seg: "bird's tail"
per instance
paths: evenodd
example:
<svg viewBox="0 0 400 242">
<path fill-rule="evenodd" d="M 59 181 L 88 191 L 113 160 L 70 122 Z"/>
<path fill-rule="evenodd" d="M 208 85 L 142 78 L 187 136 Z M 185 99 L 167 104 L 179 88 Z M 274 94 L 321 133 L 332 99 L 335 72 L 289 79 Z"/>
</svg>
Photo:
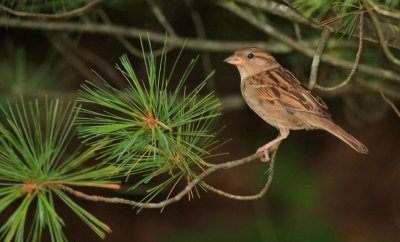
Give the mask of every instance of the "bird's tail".
<svg viewBox="0 0 400 242">
<path fill-rule="evenodd" d="M 324 129 L 337 137 L 346 143 L 359 153 L 367 154 L 368 152 L 368 148 L 363 144 L 343 129 L 330 120 L 327 121 L 329 122 L 324 122 L 325 126 Z"/>
</svg>

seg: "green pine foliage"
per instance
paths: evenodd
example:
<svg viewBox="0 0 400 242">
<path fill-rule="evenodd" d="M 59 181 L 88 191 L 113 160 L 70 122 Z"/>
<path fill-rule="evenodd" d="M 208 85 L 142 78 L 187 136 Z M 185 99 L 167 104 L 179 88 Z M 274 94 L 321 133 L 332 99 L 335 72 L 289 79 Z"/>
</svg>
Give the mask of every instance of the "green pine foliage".
<svg viewBox="0 0 400 242">
<path fill-rule="evenodd" d="M 0 124 L 0 213 L 11 209 L 10 206 L 17 207 L 9 217 L 7 221 L 0 226 L 0 240 L 5 241 L 42 241 L 43 231 L 48 231 L 51 241 L 63 242 L 67 240 L 62 230 L 64 222 L 57 212 L 56 202 L 62 202 L 99 236 L 103 238 L 106 232 L 110 232 L 109 227 L 100 221 L 75 202 L 70 196 L 60 189 L 59 184 L 74 186 L 89 186 L 94 187 L 117 188 L 118 185 L 106 180 L 99 179 L 108 176 L 113 168 L 104 163 L 89 164 L 87 161 L 94 157 L 95 153 L 104 143 L 84 149 L 77 148 L 69 149 L 71 141 L 74 137 L 74 124 L 77 114 L 74 103 L 65 104 L 59 101 L 35 101 L 26 103 L 22 100 L 21 104 L 9 104 L 1 109 L 1 115 L 5 117 L 5 121 Z"/>
<path fill-rule="evenodd" d="M 4 5 L 18 11 L 40 12 L 41 13 L 60 13 L 78 8 L 91 1 L 92 0 L 62 0 L 64 1 L 56 0 L 33 1 L 31 0 L 0 0 L 0 4 Z"/>
<path fill-rule="evenodd" d="M 360 0 L 346 0 L 342 1 L 330 0 L 294 0 L 294 5 L 300 12 L 306 16 L 313 18 L 319 22 L 323 25 L 328 24 L 339 21 L 340 23 L 339 28 L 337 28 L 338 31 L 342 31 L 345 35 L 351 36 L 354 32 L 359 23 L 360 5 Z M 400 0 L 384 0 L 386 1 L 370 0 L 382 8 L 396 10 L 400 4 Z M 369 10 L 364 8 L 364 11 L 369 11 Z"/>
<path fill-rule="evenodd" d="M 51 90 L 59 87 L 59 86 L 69 82 L 73 79 L 73 75 L 62 75 L 63 71 L 65 71 L 66 65 L 65 61 L 59 60 L 59 57 L 53 51 L 42 56 L 28 56 L 26 48 L 17 45 L 10 40 L 6 40 L 4 48 L 5 53 L 4 58 L 0 58 L 0 91 L 4 92 L 4 96 L 9 97 L 24 95 L 31 96 L 38 95 L 38 96 L 46 90 Z M 44 60 L 39 64 L 33 59 L 40 58 Z"/>
<path fill-rule="evenodd" d="M 329 24 L 333 22 L 340 21 L 340 25 L 337 31 L 343 31 L 344 34 L 351 36 L 358 24 L 359 20 L 359 15 L 360 11 L 359 6 L 359 0 L 351 0 L 339 1 L 325 0 L 321 1 L 317 0 L 295 0 L 294 2 L 296 7 L 305 15 L 313 18 L 318 21 L 322 25 Z"/>
<path fill-rule="evenodd" d="M 190 61 L 182 74 L 178 76 L 174 74 L 174 70 L 178 63 L 182 50 L 172 65 L 168 65 L 165 51 L 158 60 L 153 54 L 149 42 L 150 50 L 148 57 L 143 51 L 146 73 L 145 79 L 138 77 L 131 63 L 126 55 L 121 57 L 121 64 L 116 67 L 126 79 L 127 85 L 126 90 L 118 90 L 105 81 L 101 86 L 88 82 L 81 87 L 79 102 L 83 103 L 82 114 L 78 119 L 80 136 L 86 143 L 97 144 L 103 140 L 109 142 L 102 151 L 101 157 L 117 167 L 114 176 L 128 178 L 135 174 L 132 189 L 144 184 L 151 186 L 144 201 L 149 201 L 168 188 L 171 192 L 178 182 L 189 182 L 207 165 L 203 160 L 211 155 L 212 151 L 218 142 L 215 133 L 209 131 L 211 122 L 220 115 L 220 102 L 213 93 L 201 94 L 207 80 L 213 73 L 208 76 L 193 90 L 189 90 L 185 85 L 186 81 L 195 65 L 197 58 Z"/>
</svg>

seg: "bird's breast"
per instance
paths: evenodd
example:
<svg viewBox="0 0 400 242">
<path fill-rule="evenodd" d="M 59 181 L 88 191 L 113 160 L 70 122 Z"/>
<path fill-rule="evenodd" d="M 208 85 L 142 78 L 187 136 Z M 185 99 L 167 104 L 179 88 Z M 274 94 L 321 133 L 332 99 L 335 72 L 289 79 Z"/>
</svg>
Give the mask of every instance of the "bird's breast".
<svg viewBox="0 0 400 242">
<path fill-rule="evenodd" d="M 305 128 L 303 122 L 297 117 L 296 113 L 283 107 L 283 106 L 279 104 L 279 100 L 275 100 L 274 102 L 271 102 L 264 100 L 259 99 L 256 94 L 256 89 L 242 82 L 241 85 L 241 89 L 242 95 L 245 101 L 252 110 L 260 117 L 266 122 L 275 127 L 285 127 L 291 129 L 301 129 Z"/>
</svg>

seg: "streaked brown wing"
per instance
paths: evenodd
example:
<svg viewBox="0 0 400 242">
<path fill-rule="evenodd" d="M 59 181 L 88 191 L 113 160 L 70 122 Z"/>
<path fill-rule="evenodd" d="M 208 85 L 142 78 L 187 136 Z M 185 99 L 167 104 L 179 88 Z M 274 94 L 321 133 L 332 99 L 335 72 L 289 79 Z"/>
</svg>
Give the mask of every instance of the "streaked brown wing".
<svg viewBox="0 0 400 242">
<path fill-rule="evenodd" d="M 251 85 L 257 89 L 256 94 L 262 100 L 270 102 L 270 103 L 277 102 L 288 110 L 307 112 L 328 117 L 331 115 L 328 112 L 326 104 L 318 97 L 314 96 L 308 90 L 301 86 L 301 84 L 297 78 L 289 71 L 281 67 L 278 67 L 267 71 L 252 77 Z"/>
</svg>

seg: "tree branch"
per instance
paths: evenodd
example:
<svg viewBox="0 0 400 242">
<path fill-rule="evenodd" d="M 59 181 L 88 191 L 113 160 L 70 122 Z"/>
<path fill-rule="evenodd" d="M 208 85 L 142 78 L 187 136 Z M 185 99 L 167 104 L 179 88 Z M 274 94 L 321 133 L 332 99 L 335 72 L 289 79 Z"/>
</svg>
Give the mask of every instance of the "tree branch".
<svg viewBox="0 0 400 242">
<path fill-rule="evenodd" d="M 50 31 L 62 31 L 79 32 L 94 33 L 110 35 L 117 35 L 129 37 L 137 39 L 148 35 L 150 40 L 159 43 L 165 43 L 166 35 L 162 33 L 131 27 L 126 27 L 122 26 L 105 24 L 74 23 L 47 21 L 30 21 L 0 17 L 0 26 L 16 28 L 41 30 Z M 186 42 L 186 38 L 176 37 L 171 36 L 167 38 L 168 42 L 171 46 L 181 46 L 186 43 L 185 48 L 194 50 L 207 51 L 224 52 L 231 51 L 250 46 L 258 46 L 267 50 L 273 53 L 286 53 L 290 50 L 286 46 L 279 43 L 267 43 L 264 41 L 234 41 L 212 40 L 191 39 Z"/>
<path fill-rule="evenodd" d="M 329 38 L 331 31 L 327 28 L 322 31 L 321 37 L 316 50 L 316 54 L 314 55 L 313 60 L 311 66 L 311 70 L 308 87 L 309 90 L 312 90 L 316 84 L 319 65 L 323 51 L 324 51 L 326 44 Z"/>
<path fill-rule="evenodd" d="M 131 27 L 132 28 L 113 25 L 101 24 L 91 24 L 71 23 L 44 21 L 29 21 L 0 17 L 0 26 L 28 29 L 36 29 L 50 31 L 72 31 L 126 36 L 134 38 L 139 38 L 148 34 L 150 40 L 159 43 L 164 43 L 166 36 L 160 33 Z M 270 26 L 260 22 L 252 16 L 245 15 L 258 23 L 255 26 L 267 33 L 278 33 L 279 37 L 271 35 L 285 43 L 267 43 L 264 41 L 230 41 L 194 39 L 188 40 L 185 47 L 188 49 L 206 51 L 222 52 L 231 51 L 251 46 L 256 46 L 263 48 L 272 53 L 287 53 L 290 49 L 286 46 L 289 45 L 305 55 L 310 57 L 314 57 L 315 51 L 299 43 Z M 400 82 L 400 76 L 396 73 L 386 69 L 371 66 L 363 64 L 359 64 L 358 70 L 370 75 Z M 352 69 L 353 63 L 347 60 L 339 59 L 329 55 L 325 55 L 321 57 L 323 61 L 332 65 Z M 185 38 L 175 37 L 167 37 L 168 43 L 172 46 L 182 46 L 186 40 Z"/>
<path fill-rule="evenodd" d="M 375 1 L 368 1 L 368 3 L 374 10 L 375 11 L 379 14 L 385 16 L 399 20 L 400 20 L 400 13 L 398 12 L 394 12 L 389 10 L 383 7 L 387 7 L 385 6 L 380 6 L 376 3 L 373 2 Z"/>
<path fill-rule="evenodd" d="M 56 37 L 68 50 L 76 56 L 78 56 L 83 60 L 95 66 L 111 80 L 115 84 L 120 87 L 124 87 L 125 82 L 120 74 L 116 70 L 113 66 L 101 57 L 95 53 L 83 47 L 76 44 L 66 35 L 61 35 Z"/>
<path fill-rule="evenodd" d="M 193 7 L 193 1 L 191 0 L 185 0 L 185 2 L 188 7 L 190 11 L 192 20 L 195 28 L 196 33 L 198 38 L 204 40 L 206 39 L 206 34 L 202 18 L 198 11 Z M 201 54 L 201 59 L 203 68 L 205 75 L 206 75 L 212 71 L 211 57 L 209 52 L 204 52 L 202 53 Z M 211 90 L 215 90 L 215 81 L 213 77 L 212 77 L 207 81 L 206 85 L 207 89 L 211 91 Z"/>
<path fill-rule="evenodd" d="M 162 11 L 160 7 L 157 5 L 156 0 L 147 0 L 147 2 L 149 5 L 153 13 L 157 19 L 167 32 L 168 34 L 173 36 L 177 35 L 175 31 L 171 25 L 170 25 Z"/>
<path fill-rule="evenodd" d="M 356 79 L 355 77 L 355 82 L 368 89 L 371 90 L 379 92 L 381 90 L 387 95 L 393 98 L 400 99 L 400 92 L 397 91 L 392 88 L 383 86 L 384 85 L 377 85 L 359 77 L 357 77 Z"/>
<path fill-rule="evenodd" d="M 287 0 L 283 1 L 288 4 L 286 5 L 280 4 L 273 1 L 246 0 L 245 0 L 234 0 L 236 1 L 261 10 L 274 15 L 318 29 L 326 28 L 326 25 L 322 25 L 304 16 L 296 11 L 292 4 L 293 0 Z M 395 28 L 399 29 L 398 26 L 386 23 L 382 23 L 382 27 L 384 31 L 387 36 L 387 42 L 388 46 L 395 48 L 400 49 L 400 40 L 398 37 L 400 31 L 393 31 Z M 369 41 L 375 43 L 379 43 L 379 40 L 375 34 L 373 30 L 374 28 L 372 22 L 367 19 L 365 21 L 365 29 L 364 40 Z M 341 23 L 337 22 L 336 24 L 328 26 L 335 31 L 344 34 L 349 34 L 345 32 L 347 31 L 340 29 Z M 354 37 L 358 37 L 358 33 L 356 32 L 352 34 Z"/>
<path fill-rule="evenodd" d="M 381 27 L 381 24 L 373 11 L 368 11 L 369 14 L 371 18 L 373 25 L 375 29 L 376 34 L 378 37 L 380 45 L 385 55 L 389 60 L 395 64 L 400 66 L 400 59 L 396 58 L 390 50 L 388 46 L 387 45 L 387 41 L 385 38 L 384 33 Z M 365 0 L 363 0 L 364 5 L 368 8 L 369 6 L 369 1 Z"/>
<path fill-rule="evenodd" d="M 63 20 L 79 17 L 91 10 L 99 4 L 100 4 L 102 0 L 94 0 L 89 2 L 85 5 L 81 7 L 68 12 L 50 14 L 44 13 L 37 13 L 27 12 L 17 11 L 7 7 L 3 5 L 0 5 L 0 11 L 2 11 L 18 17 L 27 17 L 45 19 L 65 19 Z"/>
<path fill-rule="evenodd" d="M 349 74 L 345 80 L 339 84 L 335 86 L 331 87 L 324 87 L 319 85 L 315 85 L 315 88 L 324 91 L 334 91 L 343 87 L 348 84 L 353 77 L 356 71 L 359 66 L 359 64 L 362 52 L 363 47 L 364 25 L 364 12 L 362 4 L 360 2 L 360 7 L 359 28 L 359 39 L 358 48 L 355 59 L 354 64 Z"/>
<path fill-rule="evenodd" d="M 394 103 L 385 96 L 383 91 L 382 90 L 381 88 L 380 93 L 381 95 L 384 100 L 393 110 L 397 115 L 400 119 L 400 112 L 398 108 L 396 107 Z"/>
<path fill-rule="evenodd" d="M 202 186 L 206 188 L 206 189 L 219 195 L 231 199 L 242 201 L 256 200 L 264 196 L 268 190 L 272 181 L 275 161 L 277 150 L 276 150 L 272 153 L 270 163 L 267 173 L 268 173 L 268 177 L 262 189 L 257 194 L 251 195 L 237 195 L 229 193 L 226 192 L 216 188 L 204 182 L 202 182 Z"/>
<path fill-rule="evenodd" d="M 174 196 L 170 198 L 160 202 L 156 203 L 151 203 L 139 202 L 131 200 L 121 198 L 117 197 L 106 197 L 94 195 L 89 195 L 64 185 L 58 184 L 54 186 L 67 192 L 77 197 L 87 200 L 95 202 L 102 202 L 116 204 L 123 204 L 141 208 L 148 208 L 155 209 L 162 208 L 171 204 L 179 201 L 187 194 L 193 189 L 193 187 L 203 180 L 207 176 L 219 170 L 228 169 L 249 163 L 253 161 L 261 158 L 263 154 L 260 152 L 241 159 L 236 160 L 227 162 L 213 166 L 208 168 L 196 177 L 189 183 L 188 183 L 184 189 Z"/>
<path fill-rule="evenodd" d="M 271 25 L 260 19 L 256 16 L 250 12 L 245 11 L 234 3 L 233 2 L 219 4 L 223 7 L 232 12 L 262 31 L 270 36 L 279 40 L 290 46 L 306 56 L 311 57 L 315 55 L 316 51 L 298 42 L 286 35 L 279 31 Z M 366 73 L 372 76 L 394 80 L 400 83 L 400 77 L 397 73 L 384 69 L 363 64 L 358 64 L 358 70 L 362 72 Z M 352 69 L 354 66 L 353 62 L 341 59 L 336 58 L 330 55 L 322 55 L 321 60 L 332 65 Z"/>
<path fill-rule="evenodd" d="M 79 58 L 68 50 L 64 44 L 55 36 L 50 34 L 47 34 L 46 36 L 53 47 L 64 56 L 68 63 L 73 66 L 76 70 L 88 80 L 97 80 L 97 76 L 92 72 L 91 72 L 89 67 Z"/>
</svg>

